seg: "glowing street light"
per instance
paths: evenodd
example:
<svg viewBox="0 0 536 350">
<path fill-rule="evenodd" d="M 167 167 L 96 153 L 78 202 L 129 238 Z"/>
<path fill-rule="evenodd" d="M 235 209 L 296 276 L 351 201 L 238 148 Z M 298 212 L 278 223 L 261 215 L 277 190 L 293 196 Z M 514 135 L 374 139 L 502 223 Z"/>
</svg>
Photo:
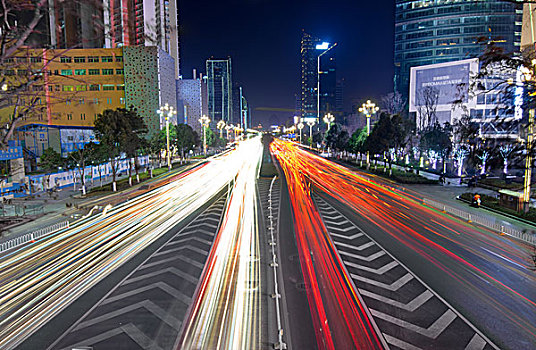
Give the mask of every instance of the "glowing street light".
<svg viewBox="0 0 536 350">
<path fill-rule="evenodd" d="M 316 124 L 315 120 L 309 120 L 308 119 L 307 124 L 310 128 L 310 146 L 312 147 L 313 142 L 312 135 L 312 129 L 315 124 Z"/>
<path fill-rule="evenodd" d="M 304 124 L 300 121 L 297 125 L 297 127 L 299 130 L 299 135 L 300 145 L 302 142 L 302 129 L 304 128 Z"/>
<path fill-rule="evenodd" d="M 218 130 L 219 128 L 220 134 L 220 138 L 223 138 L 222 133 L 223 133 L 223 129 L 226 127 L 226 123 L 223 119 L 219 121 L 216 126 L 217 128 Z"/>
<path fill-rule="evenodd" d="M 376 113 L 379 109 L 376 105 L 369 100 L 367 100 L 367 102 L 362 105 L 359 109 L 359 112 L 363 113 L 365 116 L 367 120 L 367 136 L 371 135 L 370 134 L 370 119 L 372 115 Z M 370 163 L 370 158 L 369 151 L 367 151 L 367 167 L 369 167 Z"/>
<path fill-rule="evenodd" d="M 167 160 L 168 170 L 171 170 L 170 148 L 169 124 L 169 118 L 170 118 L 177 114 L 177 112 L 174 108 L 173 106 L 169 106 L 168 102 L 163 106 L 161 106 L 157 112 L 159 114 L 160 118 L 164 117 L 166 122 L 166 134 L 167 148 L 166 152 Z"/>
<path fill-rule="evenodd" d="M 230 124 L 231 125 L 226 125 L 225 128 L 226 132 L 227 140 L 230 141 L 229 134 L 229 130 L 233 130 L 234 129 L 234 125 Z"/>
<path fill-rule="evenodd" d="M 330 113 L 329 113 L 324 116 L 323 120 L 327 125 L 327 131 L 329 132 L 331 124 L 334 122 L 335 117 Z"/>
<path fill-rule="evenodd" d="M 209 124 L 210 123 L 210 119 L 205 115 L 203 115 L 199 120 L 200 124 L 201 123 L 203 131 L 203 146 L 204 154 L 206 157 L 207 153 L 207 149 L 206 134 L 206 128 Z"/>
</svg>

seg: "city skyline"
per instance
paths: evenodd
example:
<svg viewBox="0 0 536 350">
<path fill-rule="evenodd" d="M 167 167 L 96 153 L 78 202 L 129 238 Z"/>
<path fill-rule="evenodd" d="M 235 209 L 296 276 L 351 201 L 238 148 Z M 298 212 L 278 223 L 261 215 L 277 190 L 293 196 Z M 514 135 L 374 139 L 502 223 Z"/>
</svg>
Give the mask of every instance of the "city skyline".
<svg viewBox="0 0 536 350">
<path fill-rule="evenodd" d="M 194 2 L 180 3 L 179 8 L 179 20 L 181 28 L 181 70 L 188 79 L 193 68 L 201 68 L 208 57 L 233 57 L 233 78 L 244 84 L 248 92 L 248 99 L 252 108 L 253 122 L 269 122 L 271 115 L 277 115 L 282 122 L 294 115 L 295 95 L 300 93 L 300 41 L 303 29 L 326 41 L 337 42 L 337 77 L 345 79 L 345 98 L 346 109 L 350 108 L 352 99 L 366 100 L 370 98 L 377 99 L 393 90 L 393 72 L 394 2 L 389 6 L 374 2 L 359 3 L 348 1 L 338 1 L 328 4 L 323 2 L 297 1 L 287 4 L 258 1 L 247 3 L 222 3 L 213 0 L 202 4 Z M 229 16 L 236 16 L 242 20 L 230 25 L 226 24 Z M 204 12 L 203 21 L 195 21 L 196 14 Z M 369 53 L 377 53 L 378 57 L 372 59 Z M 375 13 L 373 17 L 366 14 Z"/>
</svg>

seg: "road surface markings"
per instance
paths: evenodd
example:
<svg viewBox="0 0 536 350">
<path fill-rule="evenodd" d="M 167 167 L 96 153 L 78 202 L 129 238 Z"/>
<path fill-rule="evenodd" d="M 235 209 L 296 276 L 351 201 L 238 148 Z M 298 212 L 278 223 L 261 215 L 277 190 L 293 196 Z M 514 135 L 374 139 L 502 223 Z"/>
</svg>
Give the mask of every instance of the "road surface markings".
<svg viewBox="0 0 536 350">
<path fill-rule="evenodd" d="M 319 196 L 314 195 L 315 201 L 330 236 L 354 284 L 355 291 L 360 295 L 387 343 L 395 348 L 404 350 L 439 349 L 489 350 L 498 348 L 493 344 L 462 316 L 426 285 L 407 268 L 373 240 L 362 230 Z M 342 233 L 340 227 L 346 230 Z"/>
<path fill-rule="evenodd" d="M 204 265 L 223 214 L 226 197 L 223 196 L 207 209 L 192 222 L 176 234 L 120 283 L 54 343 L 50 349 L 71 349 L 76 346 L 93 346 L 98 343 L 98 348 L 158 349 L 165 350 L 173 349 L 187 311 L 190 305 Z"/>
</svg>

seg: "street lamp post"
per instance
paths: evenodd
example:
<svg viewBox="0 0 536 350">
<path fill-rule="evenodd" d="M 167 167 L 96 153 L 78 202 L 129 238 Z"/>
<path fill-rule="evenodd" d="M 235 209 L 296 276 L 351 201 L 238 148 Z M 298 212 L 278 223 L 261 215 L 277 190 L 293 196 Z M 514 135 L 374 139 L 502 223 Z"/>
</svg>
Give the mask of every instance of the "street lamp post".
<svg viewBox="0 0 536 350">
<path fill-rule="evenodd" d="M 203 115 L 199 120 L 200 124 L 201 123 L 203 131 L 203 146 L 204 154 L 206 157 L 207 153 L 207 149 L 206 134 L 206 128 L 209 124 L 210 123 L 210 119 L 205 115 Z"/>
<path fill-rule="evenodd" d="M 327 132 L 329 132 L 331 124 L 334 122 L 335 117 L 330 113 L 329 113 L 324 116 L 323 120 L 327 125 Z"/>
<path fill-rule="evenodd" d="M 363 103 L 363 105 L 359 108 L 359 112 L 363 113 L 365 116 L 367 120 L 367 136 L 370 136 L 370 119 L 372 115 L 376 113 L 379 109 L 376 105 L 369 100 L 365 103 Z M 370 164 L 370 155 L 368 150 L 367 152 L 366 158 L 367 164 L 367 168 L 369 168 Z"/>
<path fill-rule="evenodd" d="M 309 120 L 308 119 L 307 124 L 310 128 L 310 146 L 312 147 L 313 142 L 312 135 L 312 129 L 315 124 L 315 121 L 313 120 Z"/>
<path fill-rule="evenodd" d="M 300 121 L 297 125 L 297 127 L 299 130 L 299 141 L 301 145 L 302 142 L 302 129 L 304 128 L 304 124 Z"/>
<path fill-rule="evenodd" d="M 173 106 L 168 106 L 170 105 L 166 103 L 165 105 L 160 107 L 160 108 L 157 112 L 159 115 L 161 119 L 162 115 L 165 119 L 166 125 L 166 139 L 167 147 L 166 151 L 168 170 L 171 170 L 170 145 L 169 124 L 169 119 L 175 115 L 177 114 L 177 112 L 174 108 Z"/>
<path fill-rule="evenodd" d="M 223 138 L 223 130 L 226 126 L 226 122 L 224 120 L 220 120 L 217 124 L 216 126 L 218 130 L 219 128 L 220 134 L 220 138 Z"/>
<path fill-rule="evenodd" d="M 317 60 L 317 120 L 320 121 L 320 74 L 322 73 L 320 69 L 321 56 L 328 52 L 329 51 L 337 45 L 337 43 L 332 44 L 330 47 L 328 43 L 324 43 L 324 44 L 329 47 L 325 48 L 321 46 L 323 45 L 317 46 L 317 49 L 323 49 L 325 50 L 323 52 L 318 55 Z"/>
</svg>

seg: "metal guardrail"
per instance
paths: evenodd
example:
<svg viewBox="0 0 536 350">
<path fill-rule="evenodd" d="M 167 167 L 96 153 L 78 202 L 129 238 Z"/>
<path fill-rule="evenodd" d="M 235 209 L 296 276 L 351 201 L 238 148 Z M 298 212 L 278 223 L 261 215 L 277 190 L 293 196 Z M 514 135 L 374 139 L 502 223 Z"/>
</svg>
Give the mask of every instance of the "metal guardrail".
<svg viewBox="0 0 536 350">
<path fill-rule="evenodd" d="M 13 249 L 21 245 L 25 244 L 29 242 L 34 242 L 38 239 L 42 237 L 58 231 L 64 229 L 69 228 L 69 221 L 65 221 L 50 226 L 48 227 L 37 230 L 9 240 L 0 244 L 0 253 L 8 250 Z"/>
<path fill-rule="evenodd" d="M 510 236 L 527 243 L 536 246 L 536 234 L 524 232 L 505 225 L 493 218 L 488 216 L 477 214 L 472 214 L 456 208 L 428 199 L 423 199 L 423 203 L 430 206 L 464 219 L 469 222 L 473 222 L 480 225 L 496 231 L 502 234 Z"/>
<path fill-rule="evenodd" d="M 268 228 L 270 231 L 271 238 L 270 245 L 271 245 L 272 261 L 269 265 L 273 268 L 274 278 L 274 293 L 271 297 L 275 299 L 276 306 L 276 310 L 278 333 L 278 342 L 274 346 L 275 349 L 287 349 L 287 345 L 283 340 L 283 335 L 284 331 L 282 326 L 281 317 L 280 302 L 281 294 L 279 293 L 277 271 L 278 264 L 277 261 L 277 257 L 275 248 L 276 246 L 276 242 L 274 236 L 273 214 L 272 201 L 272 190 L 277 176 L 274 176 L 271 182 L 269 190 L 268 208 L 269 212 L 269 216 L 268 216 L 270 223 Z"/>
</svg>

